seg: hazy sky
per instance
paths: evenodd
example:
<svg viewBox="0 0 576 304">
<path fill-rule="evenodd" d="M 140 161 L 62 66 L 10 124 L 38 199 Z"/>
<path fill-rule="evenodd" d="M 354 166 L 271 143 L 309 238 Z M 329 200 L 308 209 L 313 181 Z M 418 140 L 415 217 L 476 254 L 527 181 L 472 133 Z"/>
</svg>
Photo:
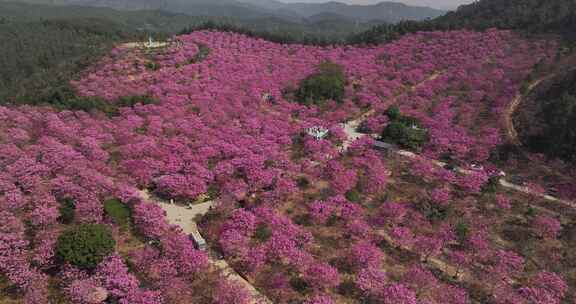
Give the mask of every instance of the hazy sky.
<svg viewBox="0 0 576 304">
<path fill-rule="evenodd" d="M 377 3 L 383 1 L 393 1 L 402 2 L 411 5 L 429 6 L 432 7 L 445 9 L 450 7 L 450 9 L 455 8 L 459 5 L 463 4 L 467 4 L 472 2 L 475 0 L 334 0 L 336 1 L 349 3 L 360 4 L 370 4 Z M 285 2 L 326 2 L 329 0 L 279 0 Z"/>
</svg>

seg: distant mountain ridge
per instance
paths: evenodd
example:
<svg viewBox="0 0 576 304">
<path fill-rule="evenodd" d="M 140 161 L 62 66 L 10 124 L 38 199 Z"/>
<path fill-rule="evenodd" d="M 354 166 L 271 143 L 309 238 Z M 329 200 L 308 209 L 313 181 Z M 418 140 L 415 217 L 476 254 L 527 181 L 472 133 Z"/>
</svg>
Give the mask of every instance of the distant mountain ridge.
<svg viewBox="0 0 576 304">
<path fill-rule="evenodd" d="M 572 0 L 508 0 L 504 1 L 500 0 L 481 0 L 471 4 L 462 6 L 457 10 L 449 13 L 435 20 L 435 22 L 441 25 L 447 25 L 451 27 L 461 27 L 479 29 L 484 29 L 492 27 L 525 30 L 536 32 L 545 32 L 576 36 L 576 1 Z"/>
<path fill-rule="evenodd" d="M 409 6 L 398 2 L 383 2 L 373 5 L 350 5 L 338 2 L 332 1 L 324 3 L 291 3 L 286 5 L 286 9 L 293 11 L 303 16 L 308 17 L 320 14 L 327 13 L 335 14 L 358 20 L 385 20 L 388 22 L 396 22 L 404 20 L 422 20 L 430 18 L 434 18 L 443 15 L 445 11 L 424 7 Z"/>
<path fill-rule="evenodd" d="M 0 0 L 0 25 L 4 22 L 33 22 L 47 20 L 71 20 L 82 23 L 82 20 L 98 20 L 115 24 L 121 29 L 128 32 L 136 31 L 141 33 L 166 34 L 170 35 L 211 23 L 211 24 L 226 25 L 251 31 L 270 33 L 284 38 L 289 35 L 293 40 L 313 42 L 321 40 L 325 42 L 332 41 L 343 41 L 350 35 L 364 31 L 381 22 L 358 22 L 339 15 L 331 14 L 322 14 L 300 20 L 264 15 L 266 16 L 250 19 L 242 19 L 230 17 L 198 16 L 193 16 L 156 9 L 152 10 L 122 10 L 105 7 L 84 6 L 76 5 L 59 5 L 33 4 Z"/>
<path fill-rule="evenodd" d="M 423 20 L 443 15 L 445 11 L 424 7 L 409 6 L 401 3 L 393 2 L 383 2 L 373 5 L 351 5 L 334 1 L 323 3 L 285 3 L 273 0 L 14 0 L 12 1 L 37 4 L 91 6 L 96 7 L 106 7 L 121 10 L 159 10 L 196 16 L 210 16 L 233 17 L 243 19 L 270 17 L 276 17 L 299 21 L 319 15 L 329 14 L 358 21 L 378 21 L 392 23 L 404 20 Z"/>
</svg>

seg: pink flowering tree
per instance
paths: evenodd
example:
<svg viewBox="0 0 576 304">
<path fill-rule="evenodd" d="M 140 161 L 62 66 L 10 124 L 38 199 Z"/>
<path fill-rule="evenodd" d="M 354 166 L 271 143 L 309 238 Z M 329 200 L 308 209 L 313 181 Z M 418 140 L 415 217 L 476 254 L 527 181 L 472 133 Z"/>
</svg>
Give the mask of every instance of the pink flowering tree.
<svg viewBox="0 0 576 304">
<path fill-rule="evenodd" d="M 380 267 L 382 262 L 383 253 L 379 248 L 369 242 L 361 241 L 351 246 L 347 255 L 348 263 L 357 269 L 360 269 L 368 267 Z"/>
<path fill-rule="evenodd" d="M 304 279 L 309 283 L 312 288 L 321 290 L 329 288 L 334 288 L 340 284 L 340 279 L 338 271 L 330 265 L 323 263 L 315 263 L 307 267 L 304 274 Z"/>
<path fill-rule="evenodd" d="M 417 302 L 416 294 L 411 290 L 402 284 L 394 283 L 396 284 L 391 284 L 387 286 L 383 289 L 381 293 L 380 300 L 382 304 L 416 304 Z"/>
<path fill-rule="evenodd" d="M 424 262 L 427 262 L 430 257 L 439 254 L 443 246 L 443 243 L 441 239 L 435 236 L 418 236 L 414 242 L 414 248 L 421 256 Z"/>
<path fill-rule="evenodd" d="M 122 260 L 120 256 L 113 254 L 97 266 L 95 277 L 98 280 L 111 296 L 118 298 L 124 298 L 131 292 L 136 289 L 138 289 L 139 283 L 136 277 L 128 272 L 128 268 Z"/>
<path fill-rule="evenodd" d="M 359 289 L 367 295 L 372 296 L 381 294 L 386 285 L 388 281 L 387 277 L 385 272 L 378 268 L 372 267 L 368 267 L 361 269 L 356 278 L 356 284 Z"/>
<path fill-rule="evenodd" d="M 304 304 L 333 304 L 336 302 L 330 296 L 326 295 L 318 294 L 320 295 L 316 295 L 305 301 Z"/>
<path fill-rule="evenodd" d="M 216 293 L 214 298 L 213 303 L 218 304 L 226 304 L 231 303 L 246 304 L 250 302 L 250 293 L 238 284 L 231 282 L 227 280 L 219 280 L 219 281 L 216 287 Z"/>
<path fill-rule="evenodd" d="M 542 271 L 531 277 L 527 287 L 520 288 L 520 294 L 531 303 L 540 304 L 548 303 L 550 304 L 561 303 L 561 301 L 564 297 L 567 291 L 567 284 L 560 276 L 554 273 Z"/>
<path fill-rule="evenodd" d="M 546 238 L 553 239 L 557 238 L 562 228 L 560 221 L 552 217 L 544 215 L 538 215 L 533 221 L 533 227 L 537 235 L 542 238 Z"/>
</svg>

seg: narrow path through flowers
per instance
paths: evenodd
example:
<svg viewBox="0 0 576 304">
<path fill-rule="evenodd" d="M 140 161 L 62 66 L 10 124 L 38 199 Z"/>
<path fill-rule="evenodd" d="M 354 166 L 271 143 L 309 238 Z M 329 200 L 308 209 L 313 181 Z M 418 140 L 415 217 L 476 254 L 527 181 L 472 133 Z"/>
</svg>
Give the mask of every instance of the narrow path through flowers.
<svg viewBox="0 0 576 304">
<path fill-rule="evenodd" d="M 209 201 L 199 204 L 192 205 L 190 208 L 182 205 L 160 200 L 156 198 L 152 198 L 148 191 L 140 191 L 140 198 L 146 202 L 159 204 L 165 212 L 168 222 L 181 228 L 184 233 L 188 235 L 200 235 L 196 222 L 197 218 L 207 213 L 216 203 L 215 201 Z M 213 253 L 208 253 L 209 263 L 221 271 L 227 278 L 239 283 L 250 292 L 252 297 L 251 304 L 265 304 L 272 303 L 266 296 L 261 293 L 248 281 L 239 274 L 223 259 L 215 259 Z"/>
</svg>

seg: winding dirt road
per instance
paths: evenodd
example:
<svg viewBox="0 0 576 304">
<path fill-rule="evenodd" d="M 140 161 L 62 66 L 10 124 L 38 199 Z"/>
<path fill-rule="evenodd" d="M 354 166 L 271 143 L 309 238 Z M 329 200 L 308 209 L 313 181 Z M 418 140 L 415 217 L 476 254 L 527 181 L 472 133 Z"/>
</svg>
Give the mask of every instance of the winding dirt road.
<svg viewBox="0 0 576 304">
<path fill-rule="evenodd" d="M 507 138 L 510 143 L 521 148 L 523 145 L 519 138 L 518 133 L 515 127 L 513 117 L 516 112 L 522 103 L 525 97 L 539 85 L 546 80 L 555 77 L 557 74 L 550 74 L 533 81 L 528 87 L 527 92 L 523 94 L 519 91 L 504 113 L 504 119 Z M 550 167 L 543 163 L 538 163 L 537 165 L 544 170 L 549 173 L 557 175 L 569 180 L 573 180 L 573 177 L 569 176 Z M 544 198 L 550 201 L 554 201 L 562 203 L 576 209 L 576 203 L 557 199 L 545 194 Z M 509 185 L 501 184 L 509 189 L 511 184 L 507 183 Z M 523 188 L 521 187 L 515 186 L 515 188 Z M 526 193 L 526 191 L 521 191 Z M 518 189 L 514 189 L 519 191 Z"/>
<path fill-rule="evenodd" d="M 517 146 L 523 145 L 519 139 L 517 131 L 515 128 L 513 120 L 513 116 L 516 111 L 519 107 L 523 100 L 524 96 L 531 92 L 532 90 L 545 80 L 554 76 L 550 75 L 548 76 L 542 77 L 534 81 L 529 85 L 526 93 L 518 92 L 506 110 L 504 119 L 505 123 L 506 133 L 509 141 L 513 144 Z"/>
<path fill-rule="evenodd" d="M 500 179 L 500 185 L 505 188 L 526 194 L 539 197 L 545 200 L 561 204 L 567 207 L 576 209 L 576 203 L 571 201 L 564 200 L 542 193 L 537 192 L 529 188 L 513 184 L 504 179 Z M 367 135 L 359 133 L 355 129 L 362 124 L 366 119 L 375 114 L 375 111 L 372 110 L 365 113 L 356 119 L 342 125 L 347 136 L 342 149 L 342 153 L 346 151 L 352 142 Z M 514 127 L 513 119 L 513 115 L 523 101 L 523 95 L 519 92 L 508 107 L 505 113 L 506 132 L 510 141 L 517 145 L 521 145 L 518 135 Z M 425 80 L 418 84 L 409 88 L 408 91 L 413 91 L 428 81 L 433 80 L 443 74 L 438 72 L 433 74 Z M 531 91 L 541 83 L 554 75 L 552 74 L 538 79 L 531 83 L 528 88 L 528 92 Z M 401 150 L 393 150 L 397 154 L 406 157 L 411 158 L 422 157 L 409 151 Z M 434 165 L 442 167 L 446 164 L 437 160 L 429 159 Z M 455 169 L 462 174 L 471 174 L 472 171 L 462 168 Z M 550 168 L 543 166 L 547 170 L 558 174 Z M 374 137 L 373 133 L 371 136 Z"/>
<path fill-rule="evenodd" d="M 152 197 L 148 191 L 139 191 L 140 198 L 148 203 L 157 203 L 166 213 L 166 219 L 170 224 L 179 226 L 185 234 L 191 234 L 200 235 L 195 221 L 197 217 L 206 214 L 215 203 L 214 201 L 210 201 L 195 205 L 190 208 L 182 205 L 166 202 Z M 215 259 L 212 254 L 208 253 L 209 261 L 211 265 L 220 270 L 230 280 L 238 282 L 242 286 L 249 292 L 252 298 L 249 304 L 271 304 L 272 302 L 263 294 L 258 291 L 252 284 L 239 274 L 224 260 Z"/>
</svg>

